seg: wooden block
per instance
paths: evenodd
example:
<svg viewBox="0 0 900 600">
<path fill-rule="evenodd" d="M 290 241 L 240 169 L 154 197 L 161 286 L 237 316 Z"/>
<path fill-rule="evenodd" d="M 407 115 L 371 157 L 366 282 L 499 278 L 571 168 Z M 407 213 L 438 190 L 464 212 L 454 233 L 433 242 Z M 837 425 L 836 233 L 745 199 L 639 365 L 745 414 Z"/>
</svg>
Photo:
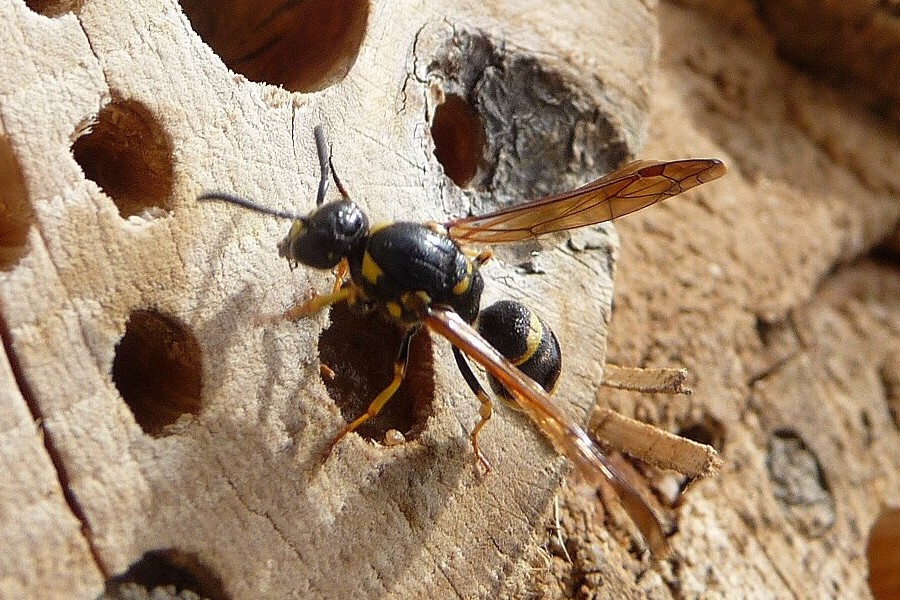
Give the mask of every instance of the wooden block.
<svg viewBox="0 0 900 600">
<path fill-rule="evenodd" d="M 566 465 L 520 414 L 499 413 L 480 438 L 495 470 L 483 477 L 474 466 L 467 434 L 477 420 L 477 405 L 454 370 L 446 342 L 426 338 L 416 352 L 415 409 L 407 442 L 388 448 L 352 435 L 323 466 L 318 459 L 325 444 L 346 420 L 319 373 L 321 356 L 333 370 L 362 369 L 368 360 L 389 364 L 393 351 L 384 340 L 345 359 L 332 349 L 365 325 L 322 314 L 299 323 L 260 327 L 254 321 L 330 284 L 329 274 L 289 269 L 274 251 L 288 224 L 228 206 L 196 203 L 200 191 L 216 189 L 245 195 L 269 206 L 303 212 L 312 207 L 318 176 L 311 128 L 326 125 L 339 176 L 373 219 L 439 220 L 576 186 L 634 156 L 644 137 L 651 68 L 657 45 L 653 14 L 640 2 L 601 2 L 575 9 L 518 2 L 452 3 L 439 12 L 425 3 L 336 2 L 313 11 L 300 4 L 199 3 L 141 2 L 31 3 L 7 0 L 0 4 L 0 158 L 4 228 L 14 232 L 0 274 L 4 342 L 20 375 L 7 402 L 20 408 L 2 443 L 5 481 L 26 460 L 35 468 L 18 499 L 3 503 L 3 529 L 37 537 L 40 528 L 20 527 L 14 515 L 47 514 L 64 546 L 48 549 L 48 539 L 26 538 L 9 559 L 20 566 L 5 592 L 39 596 L 47 577 L 26 570 L 64 547 L 66 568 L 53 573 L 61 596 L 94 598 L 107 580 L 138 566 L 191 575 L 203 593 L 216 597 L 493 597 L 540 525 Z M 592 243 L 570 250 L 565 236 L 501 251 L 487 269 L 487 300 L 510 296 L 538 306 L 569 352 L 559 392 L 582 416 L 591 405 L 602 370 L 617 240 L 611 227 L 601 227 Z M 31 434 L 28 446 L 10 445 L 16 431 Z M 46 508 L 26 499 L 48 489 Z M 466 115 L 476 114 L 474 133 L 466 134 Z M 42 448 L 31 421 L 38 421 L 47 451 Z"/>
</svg>

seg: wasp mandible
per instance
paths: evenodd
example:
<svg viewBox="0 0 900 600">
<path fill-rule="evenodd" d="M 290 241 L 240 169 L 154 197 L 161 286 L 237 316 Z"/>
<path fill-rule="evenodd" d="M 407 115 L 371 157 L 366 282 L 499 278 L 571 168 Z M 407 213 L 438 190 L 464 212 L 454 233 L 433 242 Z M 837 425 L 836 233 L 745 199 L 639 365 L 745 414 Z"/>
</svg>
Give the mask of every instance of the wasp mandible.
<svg viewBox="0 0 900 600">
<path fill-rule="evenodd" d="M 723 175 L 727 169 L 720 160 L 635 161 L 577 189 L 476 216 L 440 223 L 392 222 L 370 226 L 367 216 L 348 194 L 333 168 L 330 150 L 321 125 L 314 129 L 321 174 L 315 209 L 306 215 L 269 208 L 229 193 L 205 192 L 197 200 L 219 200 L 292 221 L 291 229 L 278 246 L 280 256 L 288 260 L 292 268 L 300 264 L 319 269 L 339 269 L 333 292 L 315 296 L 285 312 L 283 317 L 293 321 L 339 303 L 375 310 L 405 328 L 390 384 L 376 396 L 365 413 L 343 427 L 327 447 L 326 457 L 336 443 L 384 408 L 405 377 L 412 337 L 424 326 L 450 341 L 456 364 L 466 382 L 480 402 L 480 418 L 470 435 L 476 459 L 489 471 L 491 466 L 478 447 L 478 435 L 493 414 L 493 400 L 480 383 L 467 360 L 472 359 L 486 370 L 493 390 L 505 401 L 526 412 L 541 432 L 593 482 L 607 480 L 616 490 L 624 506 L 655 554 L 664 554 L 668 546 L 659 521 L 634 487 L 619 473 L 573 417 L 549 396 L 560 373 L 561 353 L 555 335 L 534 313 L 518 302 L 502 301 L 481 310 L 480 301 L 484 283 L 479 268 L 491 257 L 490 250 L 470 250 L 471 245 L 516 242 L 555 232 L 601 223 L 638 210 Z M 337 201 L 323 202 L 331 179 L 342 196 Z"/>
</svg>

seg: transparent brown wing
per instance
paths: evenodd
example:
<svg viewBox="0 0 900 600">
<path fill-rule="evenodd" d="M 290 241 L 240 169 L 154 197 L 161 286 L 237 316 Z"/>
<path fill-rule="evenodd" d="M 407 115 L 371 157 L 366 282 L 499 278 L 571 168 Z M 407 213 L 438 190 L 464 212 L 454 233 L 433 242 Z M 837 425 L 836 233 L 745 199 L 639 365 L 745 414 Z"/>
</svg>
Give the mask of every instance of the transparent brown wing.
<svg viewBox="0 0 900 600">
<path fill-rule="evenodd" d="M 603 480 L 608 481 L 618 493 L 623 506 L 642 534 L 654 555 L 661 557 L 668 553 L 668 544 L 661 526 L 654 513 L 635 489 L 613 466 L 581 427 L 564 409 L 554 402 L 540 386 L 523 374 L 452 310 L 432 307 L 424 320 L 426 326 L 447 339 L 471 358 L 480 364 L 514 394 L 518 403 L 559 452 L 567 456 L 588 479 L 596 484 Z"/>
<path fill-rule="evenodd" d="M 451 237 L 461 242 L 484 243 L 488 244 L 519 241 L 545 234 L 604 222 L 636 211 L 709 181 L 719 178 L 727 171 L 725 165 L 717 159 L 687 159 L 667 162 L 644 160 L 633 162 L 575 190 L 516 205 L 487 214 L 453 220 L 444 225 Z"/>
</svg>

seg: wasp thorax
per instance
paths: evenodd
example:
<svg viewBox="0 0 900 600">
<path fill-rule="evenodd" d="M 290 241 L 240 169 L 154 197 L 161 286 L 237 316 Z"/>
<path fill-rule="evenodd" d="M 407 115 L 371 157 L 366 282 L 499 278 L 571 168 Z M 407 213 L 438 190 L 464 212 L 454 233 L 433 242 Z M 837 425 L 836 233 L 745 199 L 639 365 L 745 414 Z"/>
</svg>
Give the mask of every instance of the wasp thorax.
<svg viewBox="0 0 900 600">
<path fill-rule="evenodd" d="M 368 220 L 366 216 L 354 202 L 347 200 L 338 200 L 323 205 L 305 217 L 294 221 L 288 234 L 279 245 L 279 254 L 287 259 L 293 264 L 302 264 L 315 268 L 330 269 L 336 266 L 341 260 L 360 248 L 368 233 Z"/>
</svg>

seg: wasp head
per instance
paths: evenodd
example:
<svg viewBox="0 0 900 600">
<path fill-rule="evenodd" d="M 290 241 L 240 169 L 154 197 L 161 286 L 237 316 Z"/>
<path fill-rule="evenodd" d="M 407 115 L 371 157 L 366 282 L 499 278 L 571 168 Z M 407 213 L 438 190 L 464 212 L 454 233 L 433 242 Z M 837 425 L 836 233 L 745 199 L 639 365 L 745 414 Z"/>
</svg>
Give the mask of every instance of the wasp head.
<svg viewBox="0 0 900 600">
<path fill-rule="evenodd" d="M 324 204 L 306 216 L 295 220 L 288 234 L 278 245 L 279 255 L 288 259 L 292 268 L 300 264 L 319 269 L 330 269 L 335 267 L 341 260 L 359 249 L 368 235 L 369 226 L 367 217 L 355 203 L 347 199 L 343 199 Z"/>
</svg>

